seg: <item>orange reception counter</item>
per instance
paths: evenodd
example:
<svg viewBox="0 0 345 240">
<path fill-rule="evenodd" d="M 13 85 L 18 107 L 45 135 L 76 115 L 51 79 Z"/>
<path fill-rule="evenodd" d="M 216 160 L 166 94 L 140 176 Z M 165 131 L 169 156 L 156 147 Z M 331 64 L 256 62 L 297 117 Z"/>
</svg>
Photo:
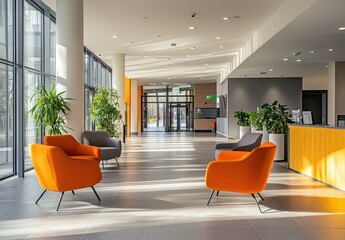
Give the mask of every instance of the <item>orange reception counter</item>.
<svg viewBox="0 0 345 240">
<path fill-rule="evenodd" d="M 294 170 L 316 179 L 320 181 L 345 191 L 345 128 L 338 128 L 323 126 L 307 126 L 297 125 L 289 127 L 289 167 Z"/>
</svg>

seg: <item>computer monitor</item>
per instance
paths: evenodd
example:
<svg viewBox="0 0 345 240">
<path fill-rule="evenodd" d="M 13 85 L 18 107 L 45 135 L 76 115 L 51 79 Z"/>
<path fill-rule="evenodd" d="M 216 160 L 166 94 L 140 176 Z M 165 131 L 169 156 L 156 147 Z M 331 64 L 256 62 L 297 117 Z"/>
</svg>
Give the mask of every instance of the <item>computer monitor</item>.
<svg viewBox="0 0 345 240">
<path fill-rule="evenodd" d="M 302 115 L 303 119 L 303 124 L 312 125 L 313 125 L 313 121 L 312 112 L 310 111 L 303 111 Z"/>
</svg>

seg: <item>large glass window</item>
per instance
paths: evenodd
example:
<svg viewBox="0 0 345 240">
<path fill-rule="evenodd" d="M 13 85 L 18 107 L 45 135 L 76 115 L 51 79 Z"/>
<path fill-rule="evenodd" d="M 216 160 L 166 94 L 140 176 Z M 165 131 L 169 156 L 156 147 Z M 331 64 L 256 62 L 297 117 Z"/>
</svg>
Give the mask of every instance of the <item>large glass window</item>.
<svg viewBox="0 0 345 240">
<path fill-rule="evenodd" d="M 14 27 L 13 22 L 13 9 L 14 3 L 13 5 L 13 0 L 0 0 L 0 58 L 5 59 L 9 61 L 13 61 L 13 48 L 14 44 L 13 31 Z"/>
<path fill-rule="evenodd" d="M 50 23 L 50 49 L 49 47 L 50 53 L 50 57 L 49 55 L 50 61 L 50 72 L 52 75 L 56 75 L 56 24 L 51 18 Z"/>
<path fill-rule="evenodd" d="M 84 55 L 84 83 L 89 85 L 90 84 L 89 77 L 90 73 L 89 75 L 90 69 L 90 58 L 89 54 L 85 52 Z"/>
<path fill-rule="evenodd" d="M 24 5 L 24 65 L 31 68 L 38 70 L 42 70 L 42 34 L 43 18 L 43 14 L 39 10 L 25 0 Z"/>
<path fill-rule="evenodd" d="M 14 71 L 12 66 L 5 65 L 0 63 L 0 178 L 14 173 L 13 154 L 13 82 L 14 78 L 13 75 Z"/>
<path fill-rule="evenodd" d="M 29 154 L 28 149 L 28 145 L 32 143 L 39 143 L 41 140 L 40 133 L 38 137 L 37 135 L 36 137 L 36 129 L 41 127 L 35 124 L 32 116 L 27 112 L 33 107 L 35 100 L 36 99 L 32 99 L 32 101 L 30 101 L 33 94 L 34 94 L 35 90 L 37 90 L 41 84 L 41 75 L 27 70 L 25 70 L 24 79 L 25 77 L 24 100 L 24 110 L 26 118 L 25 119 L 25 126 L 24 141 L 25 151 L 24 155 L 25 161 L 25 169 L 33 168 L 32 167 L 32 163 Z"/>
</svg>

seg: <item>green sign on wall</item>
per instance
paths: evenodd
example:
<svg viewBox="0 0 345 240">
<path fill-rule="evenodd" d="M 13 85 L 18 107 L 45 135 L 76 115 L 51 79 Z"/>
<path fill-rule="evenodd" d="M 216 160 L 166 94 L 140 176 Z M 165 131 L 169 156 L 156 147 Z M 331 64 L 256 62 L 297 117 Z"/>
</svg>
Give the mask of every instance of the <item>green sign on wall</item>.
<svg viewBox="0 0 345 240">
<path fill-rule="evenodd" d="M 209 95 L 211 96 L 206 96 L 206 100 L 215 101 L 217 100 L 217 96 L 213 95 Z"/>
</svg>

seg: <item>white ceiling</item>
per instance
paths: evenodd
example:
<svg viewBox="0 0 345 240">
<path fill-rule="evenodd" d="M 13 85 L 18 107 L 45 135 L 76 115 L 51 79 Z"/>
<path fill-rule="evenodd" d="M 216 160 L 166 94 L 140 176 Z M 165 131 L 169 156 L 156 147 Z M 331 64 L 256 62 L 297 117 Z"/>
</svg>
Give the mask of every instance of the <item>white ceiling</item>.
<svg viewBox="0 0 345 240">
<path fill-rule="evenodd" d="M 326 76 L 327 72 L 325 65 L 330 61 L 345 61 L 345 31 L 339 31 L 338 27 L 345 27 L 345 0 L 183 0 L 84 0 L 84 37 L 85 45 L 94 52 L 100 54 L 101 58 L 111 66 L 111 56 L 120 52 L 126 55 L 126 76 L 138 80 L 140 84 L 161 83 L 185 83 L 214 82 L 218 79 L 222 80 L 227 77 L 257 77 L 262 72 L 266 72 L 265 76 L 299 76 L 303 77 Z M 249 42 L 261 35 L 267 38 L 259 44 L 251 43 L 251 52 L 242 57 L 244 46 L 248 47 Z M 45 0 L 50 6 L 54 7 L 54 0 Z M 296 62 L 297 57 L 303 59 L 301 63 Z M 196 30 L 189 30 L 189 26 L 195 26 Z M 298 57 L 292 55 L 297 52 L 301 52 Z M 227 21 L 222 20 L 223 17 L 230 17 Z M 333 48 L 334 52 L 328 52 L 328 48 Z M 315 54 L 310 54 L 310 50 L 315 50 Z M 289 58 L 289 61 L 282 61 L 283 58 Z M 176 42 L 176 46 L 170 45 Z M 190 16 L 195 13 L 195 17 Z M 221 39 L 217 40 L 218 35 Z"/>
</svg>

